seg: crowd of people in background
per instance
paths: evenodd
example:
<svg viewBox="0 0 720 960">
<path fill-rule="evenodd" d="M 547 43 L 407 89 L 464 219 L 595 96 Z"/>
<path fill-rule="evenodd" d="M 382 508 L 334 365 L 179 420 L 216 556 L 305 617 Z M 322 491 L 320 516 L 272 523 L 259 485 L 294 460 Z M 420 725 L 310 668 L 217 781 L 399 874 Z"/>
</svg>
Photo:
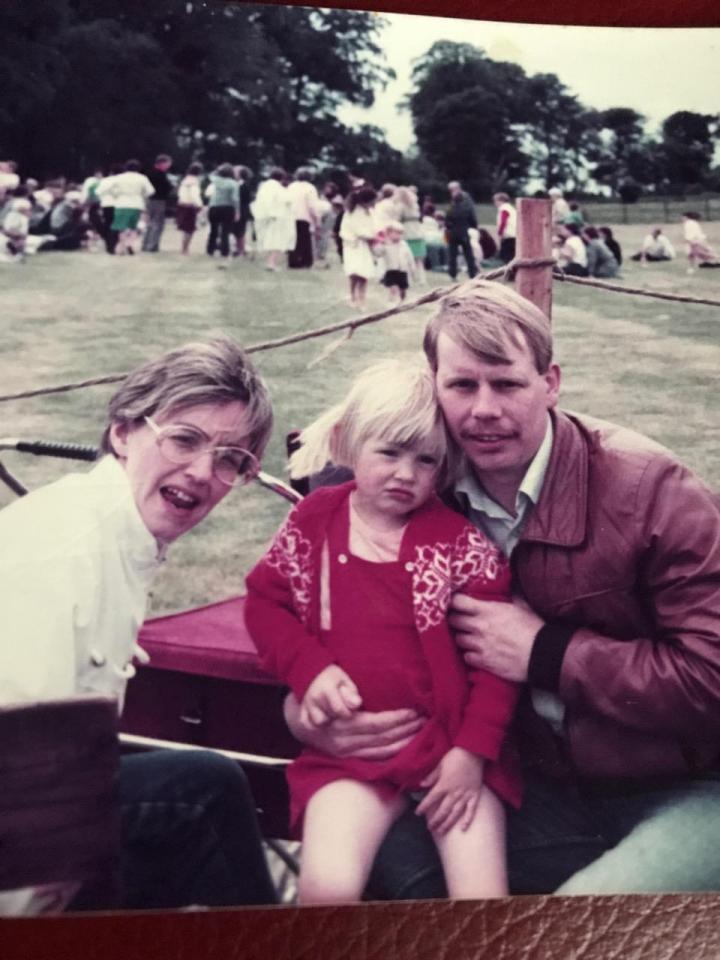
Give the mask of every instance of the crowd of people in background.
<svg viewBox="0 0 720 960">
<path fill-rule="evenodd" d="M 254 173 L 246 166 L 223 163 L 209 172 L 196 160 L 181 174 L 172 171 L 173 158 L 160 153 L 146 171 L 137 159 L 95 171 L 80 184 L 58 178 L 41 185 L 32 177 L 21 181 L 15 161 L 0 162 L 0 261 L 21 263 L 28 253 L 50 250 L 76 250 L 101 243 L 109 255 L 157 254 L 169 214 L 173 214 L 181 239 L 180 253 L 189 255 L 194 233 L 202 226 L 208 227 L 205 251 L 209 257 L 220 256 L 220 267 L 225 269 L 231 256 L 243 256 L 252 248 L 267 270 L 327 268 L 333 243 L 348 279 L 350 303 L 360 308 L 364 304 L 369 280 L 377 279 L 388 289 L 390 300 L 403 300 L 410 284 L 425 285 L 427 271 L 443 271 L 454 281 L 462 268 L 472 278 L 478 271 L 509 263 L 516 255 L 517 214 L 511 197 L 503 191 L 492 196 L 497 215 L 493 231 L 478 225 L 475 203 L 457 180 L 448 183 L 448 199 L 444 210 L 428 197 L 421 197 L 416 186 L 385 183 L 378 189 L 360 177 L 351 177 L 348 190 L 329 180 L 317 188 L 311 167 L 300 167 L 292 174 L 276 166 L 253 188 Z M 559 266 L 570 276 L 617 278 L 624 258 L 611 227 L 589 224 L 578 202 L 564 198 L 561 188 L 553 187 L 544 195 L 552 200 L 553 250 Z M 699 214 L 689 211 L 682 216 L 690 273 L 698 267 L 720 266 L 720 262 L 701 228 Z M 643 264 L 675 259 L 675 248 L 657 226 L 644 238 L 641 249 L 630 258 Z"/>
</svg>

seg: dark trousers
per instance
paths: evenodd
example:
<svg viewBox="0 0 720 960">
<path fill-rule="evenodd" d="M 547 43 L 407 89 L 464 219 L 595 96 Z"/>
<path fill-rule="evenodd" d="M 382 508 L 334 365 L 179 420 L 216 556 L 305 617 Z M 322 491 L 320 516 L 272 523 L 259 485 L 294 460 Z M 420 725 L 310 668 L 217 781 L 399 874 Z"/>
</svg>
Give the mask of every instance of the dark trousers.
<svg viewBox="0 0 720 960">
<path fill-rule="evenodd" d="M 506 238 L 501 240 L 498 256 L 501 259 L 503 263 L 508 263 L 515 258 L 516 250 L 516 238 Z"/>
<path fill-rule="evenodd" d="M 574 876 L 572 893 L 616 893 L 676 891 L 716 891 L 720 889 L 720 867 L 716 853 L 716 839 L 720 823 L 720 777 L 709 774 L 705 779 L 652 781 L 604 791 L 528 773 L 521 809 L 507 812 L 507 855 L 510 894 L 550 894 Z M 442 867 L 425 821 L 410 810 L 392 827 L 381 848 L 373 868 L 368 894 L 374 899 L 433 898 L 447 896 Z"/>
<path fill-rule="evenodd" d="M 576 263 L 570 263 L 562 268 L 566 274 L 572 276 L 585 277 L 589 277 L 589 272 L 587 267 L 584 267 Z"/>
<path fill-rule="evenodd" d="M 120 780 L 122 827 L 122 906 L 129 909 L 176 908 L 193 904 L 215 906 L 274 903 L 277 899 L 264 857 L 252 797 L 243 770 L 232 760 L 206 751 L 180 752 L 161 750 L 121 757 Z"/>
<path fill-rule="evenodd" d="M 114 207 L 101 207 L 103 227 L 104 227 L 102 234 L 106 247 L 106 251 L 110 254 L 114 254 L 118 239 L 118 232 L 113 230 L 111 226 L 114 218 Z"/>
<path fill-rule="evenodd" d="M 296 244 L 294 249 L 288 252 L 288 267 L 293 268 L 308 268 L 313 266 L 313 260 L 312 239 L 309 222 L 301 220 L 296 220 Z"/>
<path fill-rule="evenodd" d="M 166 207 L 166 200 L 152 199 L 148 199 L 147 210 L 147 219 L 146 228 L 143 240 L 142 249 L 145 252 L 158 252 L 159 250 L 161 236 L 165 225 Z"/>
<path fill-rule="evenodd" d="M 224 206 L 208 207 L 208 219 L 210 227 L 207 243 L 207 253 L 212 256 L 219 242 L 220 251 L 223 257 L 228 257 L 230 252 L 230 236 L 235 220 L 235 211 L 234 206 Z"/>
<path fill-rule="evenodd" d="M 457 260 L 458 248 L 462 249 L 463 255 L 466 261 L 469 277 L 472 278 L 477 274 L 477 268 L 469 237 L 466 231 L 464 234 L 458 237 L 451 236 L 448 245 L 448 270 L 449 276 L 454 280 L 457 276 Z"/>
</svg>

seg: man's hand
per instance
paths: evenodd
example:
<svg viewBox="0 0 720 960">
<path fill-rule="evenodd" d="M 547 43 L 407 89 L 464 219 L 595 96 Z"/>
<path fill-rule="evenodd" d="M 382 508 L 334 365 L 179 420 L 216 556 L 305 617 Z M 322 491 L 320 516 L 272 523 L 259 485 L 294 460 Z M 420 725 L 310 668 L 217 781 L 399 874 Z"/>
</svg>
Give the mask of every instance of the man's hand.
<svg viewBox="0 0 720 960">
<path fill-rule="evenodd" d="M 453 747 L 445 755 L 432 773 L 422 782 L 421 786 L 431 788 L 416 809 L 417 814 L 426 816 L 427 825 L 431 832 L 443 835 L 459 822 L 461 830 L 466 831 L 474 818 L 483 784 L 484 760 L 460 747 Z"/>
<path fill-rule="evenodd" d="M 318 674 L 306 690 L 300 709 L 300 720 L 305 724 L 317 727 L 337 718 L 349 718 L 363 703 L 355 684 L 347 673 L 337 665 L 330 665 Z"/>
<path fill-rule="evenodd" d="M 426 718 L 409 709 L 401 709 L 374 713 L 357 710 L 347 719 L 339 718 L 319 727 L 306 722 L 302 719 L 300 705 L 291 693 L 285 700 L 284 709 L 286 722 L 295 739 L 322 752 L 335 756 L 379 761 L 391 758 L 407 746 L 426 722 Z"/>
<path fill-rule="evenodd" d="M 448 621 L 455 634 L 456 643 L 464 650 L 466 663 L 473 668 L 487 670 L 506 680 L 520 682 L 527 681 L 529 660 L 534 640 L 544 622 L 521 598 L 515 597 L 511 603 L 480 600 L 458 593 L 452 599 Z"/>
</svg>

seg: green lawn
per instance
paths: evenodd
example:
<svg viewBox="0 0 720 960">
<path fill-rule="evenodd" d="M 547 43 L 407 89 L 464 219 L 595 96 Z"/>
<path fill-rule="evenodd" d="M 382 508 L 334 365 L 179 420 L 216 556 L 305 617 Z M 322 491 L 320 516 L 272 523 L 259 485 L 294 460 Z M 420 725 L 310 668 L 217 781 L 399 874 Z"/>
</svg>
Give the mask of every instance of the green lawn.
<svg viewBox="0 0 720 960">
<path fill-rule="evenodd" d="M 220 329 L 249 344 L 354 316 L 344 299 L 346 283 L 340 269 L 270 274 L 251 261 L 233 261 L 225 272 L 201 253 L 202 239 L 196 236 L 193 256 L 180 258 L 178 234 L 169 226 L 164 238 L 165 252 L 151 257 L 111 258 L 100 252 L 39 255 L 22 266 L 0 264 L 0 323 L 0 394 L 126 370 L 169 346 Z M 720 314 L 716 308 L 687 306 L 556 284 L 554 312 L 558 359 L 564 370 L 564 406 L 630 425 L 671 447 L 716 488 L 720 487 L 719 399 L 716 385 L 720 359 Z M 317 366 L 306 369 L 328 342 L 319 339 L 258 354 L 255 358 L 273 394 L 277 428 L 264 467 L 283 476 L 285 432 L 302 425 L 340 396 L 351 376 L 375 358 L 417 351 L 432 306 L 358 330 L 350 341 Z M 258 487 L 234 491 L 202 526 L 176 545 L 154 588 L 154 611 L 185 608 L 242 591 L 244 574 L 257 558 L 288 507 L 284 501 Z M 94 387 L 72 393 L 0 403 L 0 436 L 97 442 L 103 423 L 104 408 L 114 387 Z M 686 275 L 683 259 L 667 265 L 627 265 L 622 272 L 626 284 L 720 299 L 720 270 Z M 77 466 L 5 453 L 2 461 L 33 487 Z M 627 254 L 637 247 L 645 230 L 641 225 L 616 228 Z M 385 306 L 384 290 L 372 285 L 368 312 Z M 720 247 L 720 224 L 708 224 L 709 240 Z M 681 250 L 679 224 L 673 224 L 666 231 Z M 0 506 L 12 500 L 12 494 L 1 488 Z M 443 275 L 431 275 L 432 283 L 444 284 Z"/>
</svg>

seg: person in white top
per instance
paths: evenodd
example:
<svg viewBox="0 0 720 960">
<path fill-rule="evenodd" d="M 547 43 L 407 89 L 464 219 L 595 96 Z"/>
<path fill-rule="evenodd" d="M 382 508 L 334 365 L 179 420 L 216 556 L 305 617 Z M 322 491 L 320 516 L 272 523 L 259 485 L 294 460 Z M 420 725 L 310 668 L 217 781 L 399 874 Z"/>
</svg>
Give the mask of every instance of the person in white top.
<svg viewBox="0 0 720 960">
<path fill-rule="evenodd" d="M 372 187 L 363 186 L 351 192 L 347 200 L 347 209 L 343 217 L 340 230 L 340 237 L 343 243 L 343 265 L 344 271 L 349 280 L 350 292 L 350 302 L 356 309 L 362 309 L 365 303 L 368 280 L 375 275 L 375 263 L 372 246 L 379 233 L 373 210 L 376 194 Z"/>
<path fill-rule="evenodd" d="M 640 261 L 642 265 L 646 262 L 657 262 L 666 261 L 674 259 L 676 255 L 675 248 L 660 227 L 656 227 L 644 237 L 640 251 L 630 258 L 635 261 Z"/>
<path fill-rule="evenodd" d="M 307 168 L 299 168 L 294 175 L 294 179 L 287 188 L 292 207 L 292 212 L 295 222 L 296 235 L 294 248 L 288 251 L 288 267 L 295 269 L 300 268 L 310 268 L 313 264 L 313 248 L 312 237 L 316 230 L 319 222 L 318 197 L 317 189 L 311 181 L 312 171 Z"/>
<path fill-rule="evenodd" d="M 548 190 L 548 195 L 552 201 L 552 221 L 554 225 L 562 224 L 568 216 L 570 212 L 570 208 L 568 202 L 564 199 L 563 192 L 560 188 L 554 187 Z"/>
<path fill-rule="evenodd" d="M 382 266 L 384 270 L 381 282 L 389 291 L 389 298 L 391 303 L 405 299 L 410 279 L 416 280 L 416 266 L 414 257 L 405 239 L 405 231 L 402 223 L 398 221 L 391 221 L 386 223 L 381 235 L 383 239 L 377 247 L 377 252 Z"/>
<path fill-rule="evenodd" d="M 118 174 L 122 172 L 122 167 L 118 164 L 113 164 L 108 174 L 102 178 L 96 190 L 101 209 L 103 228 L 103 237 L 107 253 L 114 254 L 118 239 L 118 232 L 113 229 L 113 224 L 115 209 L 115 181 Z"/>
<path fill-rule="evenodd" d="M 395 184 L 387 183 L 380 188 L 379 194 L 379 198 L 374 207 L 374 216 L 379 230 L 382 230 L 387 223 L 398 220 L 398 205 L 395 194 L 398 188 Z"/>
<path fill-rule="evenodd" d="M 572 224 L 567 224 L 559 227 L 558 234 L 562 242 L 559 252 L 559 263 L 565 273 L 575 276 L 588 277 L 588 260 L 586 247 L 581 238 L 579 226 Z"/>
<path fill-rule="evenodd" d="M 693 274 L 696 264 L 702 267 L 720 267 L 720 262 L 714 250 L 708 245 L 706 236 L 700 224 L 700 213 L 689 211 L 683 214 L 683 230 L 687 248 L 687 254 L 689 263 L 688 272 Z"/>
<path fill-rule="evenodd" d="M 14 189 L 20 185 L 20 178 L 17 172 L 17 163 L 13 160 L 0 161 L 0 205 L 3 202 L 7 195 L 11 194 Z"/>
<path fill-rule="evenodd" d="M 3 262 L 12 262 L 21 263 L 24 259 L 30 223 L 30 215 L 32 208 L 30 201 L 26 198 L 17 198 L 11 201 L 9 211 L 3 216 L 1 233 Z"/>
<path fill-rule="evenodd" d="M 294 248 L 296 235 L 295 222 L 292 210 L 291 196 L 284 184 L 287 174 L 281 167 L 272 168 L 267 179 L 260 183 L 255 200 L 250 206 L 255 225 L 258 249 L 268 254 L 265 269 L 275 271 L 279 269 L 278 261 L 282 253 Z"/>
<path fill-rule="evenodd" d="M 516 239 L 516 212 L 508 194 L 500 192 L 493 195 L 493 201 L 497 209 L 497 221 L 496 225 L 499 248 L 499 257 L 504 263 L 508 263 L 515 257 Z"/>
<path fill-rule="evenodd" d="M 112 224 L 112 230 L 118 233 L 118 241 L 114 251 L 118 255 L 135 253 L 134 242 L 138 239 L 140 218 L 146 208 L 147 200 L 156 192 L 148 178 L 140 172 L 140 161 L 130 160 L 125 165 L 125 171 L 114 176 L 111 188 L 114 199 L 114 214 Z"/>
<path fill-rule="evenodd" d="M 184 345 L 132 372 L 112 398 L 102 442 L 103 459 L 87 474 L 71 474 L 16 501 L 0 512 L 0 603 L 3 623 L 0 650 L 0 706 L 95 695 L 115 698 L 121 711 L 126 684 L 134 673 L 133 659 L 148 660 L 135 641 L 144 618 L 148 586 L 170 544 L 197 524 L 236 486 L 254 477 L 271 430 L 272 412 L 266 389 L 241 349 L 230 338 L 220 337 L 208 342 Z M 154 752 L 120 757 L 123 863 L 123 907 L 150 908 L 272 902 L 275 898 L 262 855 L 253 805 L 242 771 L 230 760 L 202 752 Z M 33 912 L 32 890 L 13 908 Z M 162 818 L 147 815 L 149 810 L 163 808 Z M 191 830 L 187 812 L 190 806 L 195 812 Z"/>
<path fill-rule="evenodd" d="M 176 227 L 182 233 L 181 251 L 184 256 L 188 254 L 191 241 L 197 225 L 197 217 L 199 212 L 203 207 L 200 180 L 203 170 L 202 164 L 195 162 L 190 164 L 184 177 L 179 184 L 178 191 L 176 214 Z"/>
</svg>

